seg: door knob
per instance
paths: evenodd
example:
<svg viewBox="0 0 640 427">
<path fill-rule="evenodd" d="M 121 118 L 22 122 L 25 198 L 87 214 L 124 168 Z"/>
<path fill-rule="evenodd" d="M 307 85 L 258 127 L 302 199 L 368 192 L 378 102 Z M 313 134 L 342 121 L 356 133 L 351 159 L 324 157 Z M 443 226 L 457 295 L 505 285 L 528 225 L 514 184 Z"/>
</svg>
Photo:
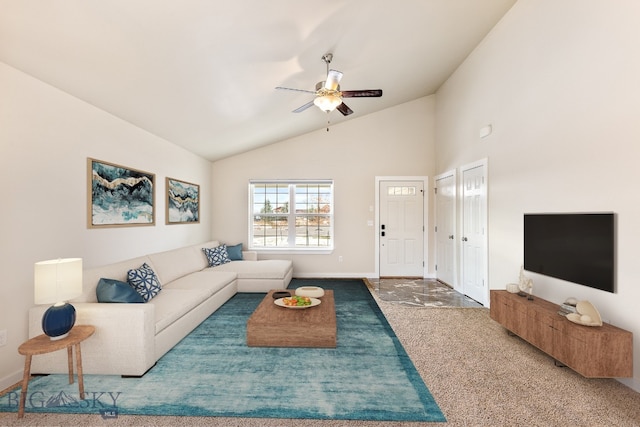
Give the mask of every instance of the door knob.
<svg viewBox="0 0 640 427">
<path fill-rule="evenodd" d="M 468 241 L 469 240 L 465 237 L 463 237 L 462 240 L 464 242 Z"/>
<path fill-rule="evenodd" d="M 448 238 L 450 239 L 454 239 L 454 235 L 449 235 Z"/>
</svg>

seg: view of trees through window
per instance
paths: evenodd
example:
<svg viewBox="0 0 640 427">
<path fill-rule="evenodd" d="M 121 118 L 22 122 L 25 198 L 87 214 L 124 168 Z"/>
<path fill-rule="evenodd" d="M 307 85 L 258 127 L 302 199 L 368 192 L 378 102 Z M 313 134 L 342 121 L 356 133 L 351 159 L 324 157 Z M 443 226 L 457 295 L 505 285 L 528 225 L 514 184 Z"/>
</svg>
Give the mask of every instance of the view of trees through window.
<svg viewBox="0 0 640 427">
<path fill-rule="evenodd" d="M 320 181 L 318 182 L 254 182 L 250 184 L 251 194 L 251 244 L 253 248 L 333 248 L 333 185 L 331 181 Z M 294 209 L 289 208 L 294 205 Z"/>
</svg>

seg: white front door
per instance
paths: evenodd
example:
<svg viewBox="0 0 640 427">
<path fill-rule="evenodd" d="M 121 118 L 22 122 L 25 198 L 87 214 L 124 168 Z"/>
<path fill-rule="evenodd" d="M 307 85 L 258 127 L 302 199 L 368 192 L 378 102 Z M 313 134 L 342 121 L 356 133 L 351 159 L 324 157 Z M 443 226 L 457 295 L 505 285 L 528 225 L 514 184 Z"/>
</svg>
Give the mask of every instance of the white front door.
<svg viewBox="0 0 640 427">
<path fill-rule="evenodd" d="M 455 219 L 456 215 L 455 211 L 456 195 L 456 181 L 455 172 L 450 172 L 436 177 L 436 192 L 435 196 L 436 210 L 436 224 L 435 228 L 436 242 L 436 278 L 440 281 L 456 289 L 458 285 L 456 279 L 456 223 Z"/>
<path fill-rule="evenodd" d="M 480 303 L 486 306 L 488 302 L 488 295 L 486 233 L 486 166 L 483 162 L 462 168 L 462 192 L 463 214 L 461 244 L 462 242 L 462 259 L 463 293 Z"/>
<path fill-rule="evenodd" d="M 381 181 L 379 187 L 379 257 L 380 277 L 424 277 L 424 185 L 422 181 Z"/>
</svg>

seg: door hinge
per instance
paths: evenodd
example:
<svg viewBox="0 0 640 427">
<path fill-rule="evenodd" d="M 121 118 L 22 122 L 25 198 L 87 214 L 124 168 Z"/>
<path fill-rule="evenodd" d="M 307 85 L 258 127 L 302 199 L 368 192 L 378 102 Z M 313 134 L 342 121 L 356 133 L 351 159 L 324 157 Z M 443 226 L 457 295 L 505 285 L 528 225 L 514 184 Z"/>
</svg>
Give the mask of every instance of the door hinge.
<svg viewBox="0 0 640 427">
<path fill-rule="evenodd" d="M 438 229 L 438 228 L 436 225 L 434 228 L 436 233 L 437 233 Z"/>
<path fill-rule="evenodd" d="M 438 265 L 436 263 L 435 267 L 435 271 L 439 270 L 438 269 Z"/>
<path fill-rule="evenodd" d="M 434 189 L 434 194 L 437 194 L 438 190 L 438 189 L 436 186 Z"/>
</svg>

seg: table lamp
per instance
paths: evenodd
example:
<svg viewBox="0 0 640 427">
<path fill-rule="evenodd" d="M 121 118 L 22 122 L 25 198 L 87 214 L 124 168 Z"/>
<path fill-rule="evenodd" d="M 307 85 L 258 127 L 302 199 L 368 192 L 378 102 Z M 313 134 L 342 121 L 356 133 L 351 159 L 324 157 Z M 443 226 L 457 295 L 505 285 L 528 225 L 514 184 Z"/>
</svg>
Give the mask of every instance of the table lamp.
<svg viewBox="0 0 640 427">
<path fill-rule="evenodd" d="M 46 310 L 42 319 L 42 328 L 45 334 L 53 340 L 61 339 L 67 336 L 74 324 L 76 319 L 75 308 L 66 301 L 77 296 L 82 293 L 82 258 L 67 258 L 37 262 L 34 267 L 34 296 L 35 304 L 55 304 Z"/>
</svg>

